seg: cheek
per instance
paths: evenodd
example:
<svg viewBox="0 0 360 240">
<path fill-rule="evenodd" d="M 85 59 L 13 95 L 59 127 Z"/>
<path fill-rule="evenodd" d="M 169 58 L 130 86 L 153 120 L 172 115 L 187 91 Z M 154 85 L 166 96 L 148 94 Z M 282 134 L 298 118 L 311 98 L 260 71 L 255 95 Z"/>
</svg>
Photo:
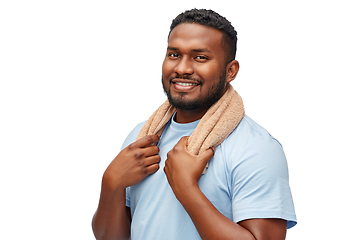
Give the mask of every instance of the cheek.
<svg viewBox="0 0 360 240">
<path fill-rule="evenodd" d="M 210 64 L 206 66 L 205 65 L 201 66 L 198 66 L 197 70 L 196 68 L 196 73 L 203 79 L 205 83 L 208 82 L 218 81 L 220 76 L 220 70 L 217 64 Z"/>
<path fill-rule="evenodd" d="M 174 66 L 173 67 L 174 63 L 173 65 L 170 61 L 168 61 L 165 59 L 162 66 L 162 72 L 163 76 L 168 76 L 173 72 Z"/>
</svg>

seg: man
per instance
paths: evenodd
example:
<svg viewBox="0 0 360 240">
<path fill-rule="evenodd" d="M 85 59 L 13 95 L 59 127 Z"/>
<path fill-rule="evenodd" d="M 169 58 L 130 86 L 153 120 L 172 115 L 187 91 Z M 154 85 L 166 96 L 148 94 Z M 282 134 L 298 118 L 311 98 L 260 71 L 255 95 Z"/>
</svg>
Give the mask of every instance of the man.
<svg viewBox="0 0 360 240">
<path fill-rule="evenodd" d="M 286 229 L 297 224 L 289 186 L 287 164 L 281 145 L 265 130 L 241 112 L 241 99 L 234 94 L 237 103 L 226 103 L 229 93 L 233 92 L 230 82 L 235 79 L 239 69 L 239 64 L 235 59 L 237 37 L 234 28 L 225 18 L 210 10 L 200 10 L 194 9 L 183 13 L 173 20 L 168 38 L 168 46 L 162 69 L 162 81 L 164 90 L 167 95 L 170 109 L 174 109 L 171 119 L 162 124 L 160 134 L 144 133 L 145 137 L 140 137 L 144 128 L 151 129 L 152 117 L 146 123 L 139 124 L 128 136 L 119 155 L 112 161 L 103 176 L 99 205 L 93 219 L 93 230 L 97 239 L 251 239 L 285 240 Z M 209 117 L 215 123 L 209 129 L 216 132 L 216 136 L 230 128 L 230 132 L 217 144 L 211 144 L 202 152 L 195 154 L 190 151 L 208 123 L 204 119 Z M 231 129 L 232 118 L 241 117 Z M 220 125 L 215 122 L 222 118 L 226 118 Z M 231 109 L 220 110 L 225 105 Z M 212 133 L 204 137 L 204 143 Z M 157 111 L 154 118 L 159 115 L 161 111 Z M 213 111 L 215 106 L 221 107 Z"/>
</svg>

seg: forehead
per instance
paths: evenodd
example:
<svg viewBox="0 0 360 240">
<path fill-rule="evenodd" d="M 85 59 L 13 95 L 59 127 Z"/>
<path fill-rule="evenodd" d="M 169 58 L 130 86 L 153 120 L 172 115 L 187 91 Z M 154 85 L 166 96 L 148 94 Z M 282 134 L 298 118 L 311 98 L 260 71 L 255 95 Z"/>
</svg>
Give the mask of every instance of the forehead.
<svg viewBox="0 0 360 240">
<path fill-rule="evenodd" d="M 223 33 L 219 30 L 209 27 L 194 23 L 182 23 L 175 27 L 170 34 L 168 40 L 168 46 L 171 47 L 181 48 L 188 49 L 201 49 L 206 48 L 213 52 L 217 54 L 223 54 L 224 52 L 222 46 Z"/>
</svg>

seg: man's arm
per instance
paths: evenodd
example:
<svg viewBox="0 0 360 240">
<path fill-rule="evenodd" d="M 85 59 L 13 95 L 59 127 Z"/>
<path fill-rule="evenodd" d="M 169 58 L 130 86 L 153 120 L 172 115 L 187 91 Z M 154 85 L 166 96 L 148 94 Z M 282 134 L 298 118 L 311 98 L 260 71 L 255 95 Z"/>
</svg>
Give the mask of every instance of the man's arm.
<svg viewBox="0 0 360 240">
<path fill-rule="evenodd" d="M 242 221 L 237 224 L 220 213 L 206 197 L 199 188 L 198 184 L 202 171 L 206 164 L 214 154 L 214 149 L 209 149 L 201 155 L 197 156 L 192 155 L 186 150 L 187 142 L 187 137 L 183 137 L 179 142 L 168 154 L 168 159 L 166 160 L 164 170 L 167 176 L 168 181 L 175 195 L 189 215 L 198 231 L 202 239 L 228 239 L 251 240 L 281 240 L 285 239 L 286 231 L 286 221 L 278 219 L 255 219 Z"/>
<path fill-rule="evenodd" d="M 93 218 L 92 225 L 94 234 L 96 239 L 109 240 L 130 239 L 130 221 L 131 223 L 130 210 L 126 206 L 126 187 L 132 186 L 138 183 L 151 174 L 155 172 L 159 169 L 160 156 L 158 154 L 160 149 L 156 146 L 151 146 L 155 143 L 159 141 L 159 137 L 155 135 L 147 136 L 131 144 L 120 152 L 116 158 L 111 163 L 103 175 L 101 193 L 98 208 Z"/>
<path fill-rule="evenodd" d="M 131 220 L 128 209 L 125 204 L 125 189 L 118 191 L 114 191 L 110 189 L 103 184 L 100 197 L 98 208 L 94 215 L 92 223 L 93 231 L 96 239 L 118 240 L 123 239 L 130 239 L 130 224 Z"/>
</svg>

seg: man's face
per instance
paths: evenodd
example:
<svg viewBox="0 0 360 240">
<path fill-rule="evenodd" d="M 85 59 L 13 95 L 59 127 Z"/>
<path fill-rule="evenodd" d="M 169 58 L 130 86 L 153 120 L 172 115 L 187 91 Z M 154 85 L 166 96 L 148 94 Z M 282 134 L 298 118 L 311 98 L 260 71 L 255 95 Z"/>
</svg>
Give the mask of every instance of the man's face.
<svg viewBox="0 0 360 240">
<path fill-rule="evenodd" d="M 226 86 L 226 75 L 225 54 L 222 42 L 223 35 L 221 31 L 198 24 L 183 23 L 174 28 L 169 36 L 168 43 L 168 47 L 162 69 L 162 81 L 164 90 L 168 97 L 169 101 L 175 108 L 185 110 L 206 110 L 220 98 L 224 94 Z"/>
</svg>

